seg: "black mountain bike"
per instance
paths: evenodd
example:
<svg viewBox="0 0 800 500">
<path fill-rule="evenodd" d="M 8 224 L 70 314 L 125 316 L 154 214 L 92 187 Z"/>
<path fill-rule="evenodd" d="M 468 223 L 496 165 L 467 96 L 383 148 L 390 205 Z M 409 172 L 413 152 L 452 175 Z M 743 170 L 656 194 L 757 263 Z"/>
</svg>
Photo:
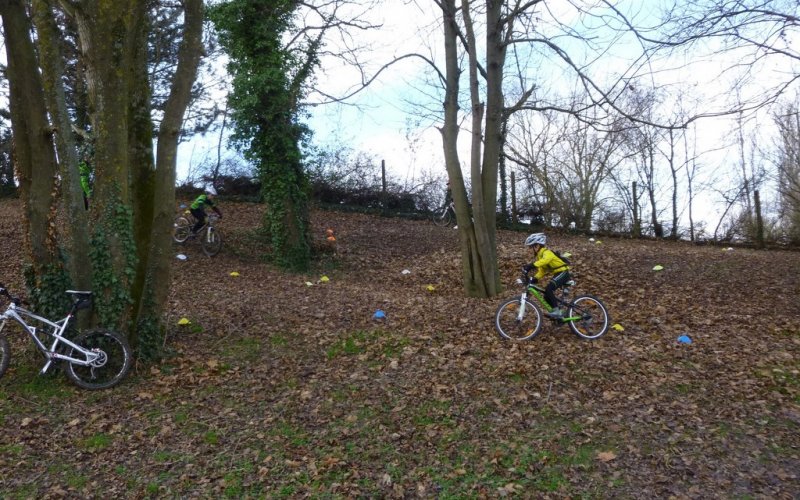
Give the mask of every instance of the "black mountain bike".
<svg viewBox="0 0 800 500">
<path fill-rule="evenodd" d="M 572 332 L 582 339 L 593 340 L 599 338 L 608 331 L 610 319 L 606 308 L 599 298 L 591 295 L 578 295 L 570 299 L 570 288 L 576 284 L 572 279 L 556 291 L 557 307 L 566 312 L 559 318 L 552 318 L 545 315 L 543 311 L 549 312 L 553 309 L 544 298 L 544 289 L 536 285 L 534 278 L 525 273 L 516 283 L 524 285 L 520 296 L 506 301 L 498 308 L 495 317 L 495 327 L 501 338 L 513 340 L 530 340 L 541 332 L 545 316 L 557 325 L 567 324 Z"/>
</svg>

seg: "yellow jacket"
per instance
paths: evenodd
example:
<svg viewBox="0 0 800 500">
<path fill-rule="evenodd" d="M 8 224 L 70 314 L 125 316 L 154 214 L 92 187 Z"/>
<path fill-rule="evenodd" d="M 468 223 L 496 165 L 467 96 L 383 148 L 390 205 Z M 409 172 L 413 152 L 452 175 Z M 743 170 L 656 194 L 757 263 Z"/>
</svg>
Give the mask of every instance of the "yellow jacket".
<svg viewBox="0 0 800 500">
<path fill-rule="evenodd" d="M 552 251 L 545 247 L 540 248 L 535 257 L 533 264 L 537 271 L 535 277 L 537 280 L 542 278 L 549 273 L 556 274 L 569 270 L 569 266 Z"/>
</svg>

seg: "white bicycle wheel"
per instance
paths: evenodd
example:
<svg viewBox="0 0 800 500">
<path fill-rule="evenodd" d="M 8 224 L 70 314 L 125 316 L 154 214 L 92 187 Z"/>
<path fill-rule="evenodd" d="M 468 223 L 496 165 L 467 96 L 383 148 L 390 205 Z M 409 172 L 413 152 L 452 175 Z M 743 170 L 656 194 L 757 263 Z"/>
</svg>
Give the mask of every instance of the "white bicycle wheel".
<svg viewBox="0 0 800 500">
<path fill-rule="evenodd" d="M 541 332 L 542 328 L 542 315 L 538 306 L 526 299 L 524 303 L 524 312 L 520 318 L 520 309 L 523 304 L 520 297 L 505 301 L 497 310 L 495 317 L 495 328 L 500 336 L 505 339 L 514 340 L 528 340 L 533 338 Z"/>
<path fill-rule="evenodd" d="M 568 311 L 567 321 L 571 330 L 582 339 L 593 340 L 598 338 L 605 334 L 608 330 L 610 321 L 607 310 L 603 303 L 596 297 L 589 295 L 582 295 L 575 298 L 570 305 Z"/>
</svg>

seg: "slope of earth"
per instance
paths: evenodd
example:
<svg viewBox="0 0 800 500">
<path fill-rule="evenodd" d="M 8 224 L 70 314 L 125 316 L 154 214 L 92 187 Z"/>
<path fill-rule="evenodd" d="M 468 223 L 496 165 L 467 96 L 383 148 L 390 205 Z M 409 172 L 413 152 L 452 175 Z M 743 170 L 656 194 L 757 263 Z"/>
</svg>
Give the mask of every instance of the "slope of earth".
<svg viewBox="0 0 800 500">
<path fill-rule="evenodd" d="M 167 346 L 173 354 L 157 366 L 142 366 L 118 388 L 93 394 L 73 388 L 60 376 L 36 377 L 39 361 L 17 329 L 9 330 L 14 355 L 10 370 L 0 382 L 0 497 L 448 497 L 529 497 L 716 498 L 749 497 L 796 498 L 800 491 L 800 322 L 796 306 L 800 290 L 800 253 L 693 246 L 685 243 L 620 240 L 591 241 L 585 237 L 552 234 L 550 247 L 571 252 L 578 293 L 591 293 L 604 299 L 615 323 L 623 327 L 594 342 L 581 341 L 563 328 L 547 323 L 542 334 L 528 343 L 502 342 L 493 330 L 493 313 L 502 300 L 518 291 L 513 282 L 529 255 L 522 245 L 525 234 L 500 231 L 498 251 L 505 294 L 491 299 L 467 299 L 462 291 L 458 231 L 424 222 L 322 211 L 312 213 L 317 246 L 325 248 L 325 228 L 336 231 L 336 254 L 323 253 L 313 272 L 299 275 L 279 271 L 263 262 L 257 229 L 263 210 L 257 205 L 225 203 L 221 227 L 227 240 L 221 254 L 209 260 L 195 243 L 175 248 L 189 259 L 174 262 Z M 0 281 L 21 290 L 19 206 L 14 202 L 1 202 Z M 679 335 L 691 336 L 692 344 L 677 343 Z M 383 320 L 372 318 L 377 309 L 386 312 Z"/>
</svg>

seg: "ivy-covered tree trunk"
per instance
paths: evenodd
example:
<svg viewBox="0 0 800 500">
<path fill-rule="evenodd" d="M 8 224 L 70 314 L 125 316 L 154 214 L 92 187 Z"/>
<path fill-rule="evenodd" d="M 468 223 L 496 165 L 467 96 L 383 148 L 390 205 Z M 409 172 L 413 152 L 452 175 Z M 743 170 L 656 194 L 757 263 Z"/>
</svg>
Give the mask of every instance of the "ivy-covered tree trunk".
<svg viewBox="0 0 800 500">
<path fill-rule="evenodd" d="M 45 314 L 63 313 L 60 307 L 64 300 L 57 291 L 68 279 L 59 258 L 56 234 L 56 209 L 55 196 L 58 190 L 56 157 L 52 137 L 53 131 L 48 121 L 42 81 L 34 48 L 30 36 L 32 26 L 22 0 L 3 0 L 0 5 L 8 63 L 7 72 L 10 94 L 10 107 L 14 140 L 14 153 L 20 192 L 24 207 L 29 263 L 26 274 L 27 285 L 32 299 L 43 306 L 40 311 Z"/>
<path fill-rule="evenodd" d="M 220 42 L 230 58 L 228 69 L 233 79 L 229 102 L 234 129 L 233 142 L 259 169 L 266 211 L 263 226 L 271 241 L 273 259 L 277 265 L 288 269 L 305 270 L 310 262 L 310 248 L 307 177 L 302 164 L 300 143 L 308 132 L 298 119 L 298 106 L 304 82 L 316 62 L 317 43 L 306 48 L 302 62 L 283 48 L 282 41 L 298 3 L 293 0 L 234 0 L 217 4 L 211 11 L 211 17 L 220 34 Z"/>
<path fill-rule="evenodd" d="M 73 5 L 84 59 L 87 63 L 86 76 L 92 119 L 92 128 L 96 138 L 94 156 L 95 182 L 90 210 L 92 278 L 96 309 L 103 325 L 127 332 L 131 319 L 131 290 L 137 267 L 137 247 L 133 232 L 133 217 L 130 166 L 133 162 L 131 138 L 132 126 L 131 107 L 135 94 L 135 84 L 131 68 L 135 67 L 141 26 L 144 15 L 145 0 L 109 2 L 95 0 Z"/>
<path fill-rule="evenodd" d="M 65 289 L 73 285 L 95 291 L 95 310 L 99 324 L 127 333 L 141 355 L 151 358 L 162 345 L 162 319 L 170 282 L 171 226 L 173 213 L 176 154 L 180 130 L 203 48 L 201 42 L 203 11 L 203 0 L 184 0 L 184 37 L 159 132 L 157 166 L 153 157 L 153 126 L 150 84 L 148 76 L 148 9 L 156 6 L 152 0 L 90 0 L 58 3 L 75 25 L 80 49 L 78 81 L 86 83 L 94 164 L 95 180 L 90 210 L 86 213 L 76 171 L 76 148 L 69 117 L 80 120 L 84 113 L 68 113 L 62 80 L 65 57 L 59 53 L 59 30 L 65 27 L 51 0 L 33 0 L 41 61 L 37 60 L 30 36 L 31 22 L 22 0 L 0 0 L 8 55 L 13 132 L 18 151 L 17 162 L 26 213 L 32 265 L 27 279 L 36 310 L 47 315 L 57 312 L 48 307 L 58 298 L 66 304 Z M 68 227 L 56 223 L 56 210 L 63 207 Z M 57 169 L 54 141 L 58 146 L 61 169 Z M 69 265 L 69 274 L 64 270 L 61 259 Z"/>
</svg>

